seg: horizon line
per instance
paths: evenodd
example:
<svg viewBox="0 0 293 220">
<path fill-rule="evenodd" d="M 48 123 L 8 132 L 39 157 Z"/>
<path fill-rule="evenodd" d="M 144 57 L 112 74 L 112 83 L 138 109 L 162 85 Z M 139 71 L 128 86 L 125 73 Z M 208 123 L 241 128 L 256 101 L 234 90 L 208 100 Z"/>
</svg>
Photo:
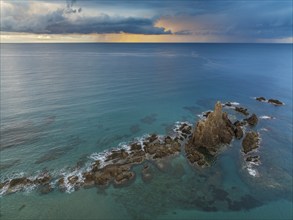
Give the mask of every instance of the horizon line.
<svg viewBox="0 0 293 220">
<path fill-rule="evenodd" d="M 143 44 L 141 43 L 146 44 L 293 44 L 293 42 L 77 42 L 79 41 L 73 42 L 1 42 L 0 40 L 0 44 Z"/>
</svg>

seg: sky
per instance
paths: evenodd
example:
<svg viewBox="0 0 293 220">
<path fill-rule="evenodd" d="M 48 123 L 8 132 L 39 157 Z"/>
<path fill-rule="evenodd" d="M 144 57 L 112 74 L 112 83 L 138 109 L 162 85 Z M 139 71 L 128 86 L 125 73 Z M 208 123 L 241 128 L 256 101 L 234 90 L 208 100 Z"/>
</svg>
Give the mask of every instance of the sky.
<svg viewBox="0 0 293 220">
<path fill-rule="evenodd" d="M 0 0 L 1 8 L 1 43 L 48 42 L 213 42 L 246 43 L 292 43 L 293 13 L 292 0 L 190 0 L 95 0 Z"/>
</svg>

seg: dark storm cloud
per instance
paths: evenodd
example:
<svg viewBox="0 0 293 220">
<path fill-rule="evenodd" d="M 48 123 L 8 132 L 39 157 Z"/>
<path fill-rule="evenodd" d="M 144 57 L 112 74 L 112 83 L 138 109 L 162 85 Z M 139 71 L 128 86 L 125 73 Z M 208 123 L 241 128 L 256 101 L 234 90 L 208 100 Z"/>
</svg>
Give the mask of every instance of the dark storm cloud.
<svg viewBox="0 0 293 220">
<path fill-rule="evenodd" d="M 3 10 L 4 12 L 1 16 L 1 31 L 6 32 L 21 32 L 43 34 L 41 33 L 52 34 L 67 34 L 76 33 L 85 34 L 96 33 L 100 34 L 115 33 L 150 34 L 152 35 L 171 34 L 171 31 L 168 31 L 161 27 L 155 27 L 156 18 L 152 17 L 148 18 L 127 16 L 110 16 L 106 14 L 98 14 L 91 16 L 82 14 L 82 8 L 74 8 L 75 2 L 77 1 L 66 1 L 66 6 L 58 8 L 56 10 L 44 13 L 37 13 L 33 14 L 29 11 L 32 6 L 28 3 L 24 2 L 20 4 L 9 2 Z"/>
<path fill-rule="evenodd" d="M 78 23 L 71 22 L 67 20 L 64 20 L 60 22 L 49 25 L 45 28 L 48 33 L 79 33 L 83 34 L 98 33 L 102 34 L 107 33 L 120 33 L 145 34 L 152 34 L 156 35 L 163 34 L 171 34 L 171 31 L 167 31 L 163 28 L 154 27 L 154 21 L 150 19 L 136 18 L 128 17 L 130 18 L 112 18 L 108 16 L 104 16 L 104 17 L 100 19 L 94 18 L 96 19 L 84 19 Z"/>
<path fill-rule="evenodd" d="M 12 1 L 6 1 L 11 7 L 3 8 L 1 12 L 1 31 L 12 32 L 45 33 L 51 34 L 68 33 L 81 33 L 85 34 L 94 33 L 114 33 L 155 34 L 192 35 L 204 36 L 206 35 L 223 36 L 253 40 L 261 38 L 287 38 L 292 37 L 292 16 L 293 12 L 292 5 L 292 0 L 252 0 L 244 1 L 236 0 L 232 1 L 226 0 L 200 0 L 196 1 L 190 0 L 153 0 L 145 1 L 133 0 L 121 1 L 115 0 L 99 1 L 73 0 L 55 1 L 45 0 L 33 1 L 40 4 L 45 3 L 51 3 L 58 4 L 60 8 L 43 13 L 29 13 L 30 2 L 22 1 Z M 169 19 L 168 23 L 172 28 L 172 22 L 181 21 L 182 28 L 178 27 L 174 33 L 162 27 L 157 27 L 156 22 L 162 19 Z M 99 11 L 99 13 L 90 14 L 89 11 Z M 146 13 L 139 13 L 143 11 Z"/>
</svg>

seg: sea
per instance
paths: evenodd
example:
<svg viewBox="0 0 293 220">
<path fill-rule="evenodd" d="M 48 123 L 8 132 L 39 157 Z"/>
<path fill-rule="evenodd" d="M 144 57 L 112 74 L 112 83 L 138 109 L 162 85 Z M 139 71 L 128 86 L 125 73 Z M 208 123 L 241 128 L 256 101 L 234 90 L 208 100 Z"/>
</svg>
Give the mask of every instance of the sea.
<svg viewBox="0 0 293 220">
<path fill-rule="evenodd" d="M 250 113 L 255 113 L 260 120 L 255 127 L 245 129 L 256 130 L 260 135 L 260 146 L 253 154 L 260 156 L 260 163 L 247 163 L 241 147 L 241 140 L 235 140 L 214 158 L 210 166 L 203 168 L 189 165 L 183 150 L 179 155 L 166 159 L 164 170 L 153 161 L 147 161 L 153 172 L 153 178 L 148 182 L 142 181 L 141 170 L 145 164 L 137 165 L 133 168 L 136 174 L 135 180 L 124 187 L 114 186 L 59 190 L 52 182 L 53 191 L 44 194 L 36 187 L 28 187 L 15 192 L 0 191 L 0 219 L 195 219 L 292 219 L 292 178 L 293 174 L 292 127 L 292 44 L 275 44 L 159 43 L 88 43 L 42 44 L 1 44 L 1 115 L 0 182 L 19 177 L 34 177 L 46 171 L 56 178 L 84 169 L 105 152 L 118 148 L 132 141 L 153 133 L 164 135 L 170 134 L 178 123 L 185 121 L 195 125 L 201 118 L 202 112 L 213 109 L 217 101 L 247 108 Z M 281 100 L 285 105 L 276 106 L 266 102 L 260 102 L 254 99 L 261 96 Z M 242 115 L 228 108 L 223 108 L 232 120 Z"/>
</svg>

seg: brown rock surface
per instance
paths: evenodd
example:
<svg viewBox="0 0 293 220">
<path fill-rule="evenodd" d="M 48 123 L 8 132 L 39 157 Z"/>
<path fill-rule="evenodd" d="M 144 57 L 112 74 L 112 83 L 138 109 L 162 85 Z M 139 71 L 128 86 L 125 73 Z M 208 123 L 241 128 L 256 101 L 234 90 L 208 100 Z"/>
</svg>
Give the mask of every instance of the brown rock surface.
<svg viewBox="0 0 293 220">
<path fill-rule="evenodd" d="M 254 149 L 258 148 L 259 146 L 259 134 L 257 132 L 251 131 L 252 132 L 248 132 L 244 138 L 242 143 L 243 151 L 246 154 Z"/>
<path fill-rule="evenodd" d="M 262 102 L 267 100 L 263 97 L 257 97 L 256 100 Z"/>
<path fill-rule="evenodd" d="M 248 123 L 245 121 L 238 121 L 238 120 L 234 122 L 234 125 L 237 126 L 244 126 Z"/>
<path fill-rule="evenodd" d="M 220 144 L 228 144 L 231 142 L 234 135 L 233 126 L 232 122 L 228 118 L 227 113 L 222 112 L 222 106 L 220 102 L 217 102 L 215 106 L 215 110 L 209 114 L 206 120 L 199 121 L 196 125 L 196 127 L 192 137 L 192 143 L 196 149 L 199 148 L 205 148 L 210 154 L 214 155 L 218 149 Z"/>
<path fill-rule="evenodd" d="M 248 118 L 243 120 L 247 121 L 250 126 L 254 126 L 258 123 L 258 119 L 256 115 L 254 114 L 253 114 Z"/>
<path fill-rule="evenodd" d="M 235 110 L 236 111 L 245 115 L 246 116 L 250 115 L 249 114 L 248 110 L 247 109 L 242 107 L 237 107 L 236 105 Z"/>
<path fill-rule="evenodd" d="M 22 178 L 16 178 L 11 180 L 9 186 L 11 188 L 16 186 L 23 185 L 31 184 L 33 182 L 25 177 L 20 177 Z"/>
<path fill-rule="evenodd" d="M 122 160 L 127 158 L 128 157 L 128 153 L 123 149 L 119 150 L 113 150 L 110 155 L 108 155 L 106 160 L 105 161 L 115 160 L 116 161 Z"/>
<path fill-rule="evenodd" d="M 269 99 L 268 102 L 269 103 L 276 105 L 283 105 L 285 104 L 280 101 L 276 99 Z"/>
<path fill-rule="evenodd" d="M 242 128 L 240 126 L 236 126 L 234 130 L 235 136 L 237 139 L 241 139 L 243 136 L 244 135 L 243 132 Z"/>
</svg>

